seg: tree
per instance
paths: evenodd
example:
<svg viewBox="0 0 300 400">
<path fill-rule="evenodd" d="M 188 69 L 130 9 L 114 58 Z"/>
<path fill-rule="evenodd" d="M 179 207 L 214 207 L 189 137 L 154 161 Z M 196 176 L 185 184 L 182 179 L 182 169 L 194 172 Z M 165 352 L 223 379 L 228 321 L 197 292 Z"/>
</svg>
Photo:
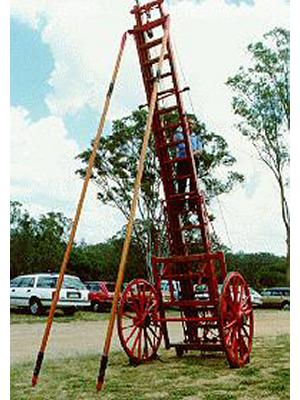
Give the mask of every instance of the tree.
<svg viewBox="0 0 300 400">
<path fill-rule="evenodd" d="M 234 113 L 240 117 L 238 128 L 243 135 L 248 138 L 255 148 L 260 159 L 271 171 L 277 182 L 280 196 L 281 215 L 285 227 L 287 251 L 287 277 L 289 281 L 290 237 L 290 221 L 287 191 L 289 183 L 288 176 L 289 156 L 288 137 L 290 126 L 290 100 L 289 77 L 289 32 L 282 28 L 276 28 L 264 35 L 264 41 L 251 44 L 247 47 L 252 57 L 251 67 L 240 67 L 239 72 L 234 76 L 229 78 L 227 84 L 235 91 L 232 104 Z"/>
<path fill-rule="evenodd" d="M 31 273 L 45 271 L 58 271 L 62 260 L 66 245 L 67 237 L 70 227 L 70 220 L 66 218 L 63 214 L 59 213 L 50 212 L 36 219 L 30 216 L 28 212 L 24 210 L 21 203 L 14 201 L 11 204 L 11 276 L 14 276 L 25 273 Z"/>
<path fill-rule="evenodd" d="M 68 267 L 68 272 L 79 276 L 83 281 L 96 280 L 116 281 L 117 277 L 119 263 L 124 240 L 123 232 L 119 232 L 119 233 L 105 242 L 93 245 L 79 244 L 74 246 Z M 142 278 L 146 276 L 145 264 L 143 259 L 134 240 L 133 239 L 130 246 L 125 275 L 125 281 L 128 282 L 137 276 Z"/>
<path fill-rule="evenodd" d="M 98 188 L 98 196 L 99 200 L 120 210 L 127 219 L 129 215 L 133 187 L 148 113 L 144 110 L 136 110 L 129 116 L 113 122 L 111 134 L 102 138 L 100 147 L 97 152 L 92 179 Z M 217 195 L 230 191 L 236 182 L 241 182 L 244 177 L 231 169 L 236 160 L 229 152 L 228 146 L 224 138 L 216 133 L 209 131 L 205 124 L 193 116 L 195 123 L 195 133 L 200 136 L 204 146 L 204 150 L 199 170 L 203 187 L 207 194 L 208 200 Z M 134 229 L 134 236 L 142 254 L 146 257 L 151 250 L 154 236 L 162 224 L 160 203 L 161 183 L 159 172 L 159 164 L 155 152 L 154 139 L 152 134 L 147 152 L 138 207 L 138 214 Z M 78 156 L 86 166 L 92 150 L 88 149 Z M 218 167 L 224 167 L 227 171 L 227 175 L 221 179 L 217 175 Z M 86 173 L 84 168 L 76 172 L 83 177 Z"/>
<path fill-rule="evenodd" d="M 281 257 L 268 253 L 246 253 L 240 252 L 235 254 L 230 253 L 226 253 L 226 260 L 228 271 L 238 271 L 243 275 L 250 286 L 256 289 L 261 289 L 265 287 L 280 286 L 284 285 L 286 278 L 285 269 L 286 271 L 286 262 L 285 257 Z"/>
<path fill-rule="evenodd" d="M 46 271 L 59 271 L 65 250 L 71 225 L 71 220 L 66 217 L 61 213 L 48 212 L 44 215 L 41 215 L 36 222 L 35 235 L 36 246 L 34 256 L 36 268 L 42 268 Z"/>
<path fill-rule="evenodd" d="M 27 211 L 22 209 L 22 203 L 15 201 L 11 201 L 10 222 L 11 225 L 10 230 L 10 262 L 11 266 L 10 271 L 12 277 L 24 273 L 30 272 L 34 265 L 33 253 L 35 252 L 35 220 L 31 217 Z"/>
</svg>

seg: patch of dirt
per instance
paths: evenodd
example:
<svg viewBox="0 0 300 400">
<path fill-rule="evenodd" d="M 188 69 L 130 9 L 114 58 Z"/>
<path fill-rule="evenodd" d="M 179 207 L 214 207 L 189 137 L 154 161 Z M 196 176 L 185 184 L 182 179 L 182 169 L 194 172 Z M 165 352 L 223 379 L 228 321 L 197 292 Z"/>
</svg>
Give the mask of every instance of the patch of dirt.
<svg viewBox="0 0 300 400">
<path fill-rule="evenodd" d="M 67 357 L 70 356 L 96 354 L 100 355 L 102 351 L 108 321 L 76 321 L 78 322 L 60 323 L 54 323 L 51 332 L 45 358 L 50 359 Z M 10 329 L 11 359 L 11 364 L 28 361 L 34 362 L 40 346 L 45 327 L 44 323 L 29 324 L 12 324 Z M 255 310 L 255 337 L 275 336 L 290 333 L 290 313 L 286 311 L 268 310 Z M 182 341 L 182 324 L 170 323 L 169 328 L 170 336 L 173 341 Z M 115 329 L 112 341 L 112 350 L 116 350 L 120 349 L 119 340 Z"/>
<path fill-rule="evenodd" d="M 256 337 L 275 336 L 286 334 L 290 334 L 290 312 L 281 310 L 267 310 L 259 309 L 255 310 L 254 317 L 254 334 Z"/>
</svg>

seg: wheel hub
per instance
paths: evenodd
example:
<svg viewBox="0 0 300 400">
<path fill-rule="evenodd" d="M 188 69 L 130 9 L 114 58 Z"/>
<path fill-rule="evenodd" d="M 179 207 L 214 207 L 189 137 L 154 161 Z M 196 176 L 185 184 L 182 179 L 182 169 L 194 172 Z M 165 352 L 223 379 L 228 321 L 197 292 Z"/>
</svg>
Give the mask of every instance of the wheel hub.
<svg viewBox="0 0 300 400">
<path fill-rule="evenodd" d="M 151 319 L 149 314 L 147 314 L 144 320 L 144 327 L 149 327 L 151 322 Z"/>
</svg>

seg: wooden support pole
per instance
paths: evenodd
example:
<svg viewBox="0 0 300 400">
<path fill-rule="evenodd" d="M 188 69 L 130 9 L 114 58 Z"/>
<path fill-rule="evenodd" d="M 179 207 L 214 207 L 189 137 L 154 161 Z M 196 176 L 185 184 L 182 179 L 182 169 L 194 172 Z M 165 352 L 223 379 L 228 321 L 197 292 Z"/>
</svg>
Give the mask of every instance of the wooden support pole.
<svg viewBox="0 0 300 400">
<path fill-rule="evenodd" d="M 61 266 L 56 288 L 52 302 L 45 330 L 39 352 L 36 361 L 32 379 L 32 387 L 37 384 L 38 377 L 42 364 L 53 320 L 54 315 L 59 297 L 60 292 L 63 282 L 64 276 L 69 259 L 78 224 L 82 209 L 89 181 L 91 176 L 92 170 L 100 140 L 103 130 L 112 95 L 124 50 L 127 36 L 126 32 L 122 37 L 121 43 L 116 62 L 113 72 L 111 81 L 108 90 L 99 124 L 95 138 L 84 181 L 72 227 L 68 243 Z"/>
<path fill-rule="evenodd" d="M 108 326 L 102 355 L 100 365 L 96 388 L 99 392 L 103 385 L 108 358 L 117 310 L 119 298 L 124 277 L 125 269 L 131 238 L 139 194 L 145 159 L 148 143 L 150 137 L 154 113 L 156 104 L 158 89 L 164 57 L 167 47 L 169 32 L 169 18 L 166 19 L 165 28 L 159 59 L 157 71 L 153 86 L 146 126 L 138 167 L 133 193 L 133 196 L 130 213 L 126 229 L 126 234 L 121 256 L 113 301 L 111 310 L 111 314 Z"/>
</svg>

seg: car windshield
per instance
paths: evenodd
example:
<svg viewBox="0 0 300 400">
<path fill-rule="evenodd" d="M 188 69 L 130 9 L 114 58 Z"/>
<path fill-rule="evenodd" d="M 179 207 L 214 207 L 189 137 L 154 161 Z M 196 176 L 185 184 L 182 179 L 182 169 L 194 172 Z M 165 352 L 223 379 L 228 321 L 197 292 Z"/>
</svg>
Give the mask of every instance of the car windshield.
<svg viewBox="0 0 300 400">
<path fill-rule="evenodd" d="M 10 287 L 17 287 L 19 285 L 23 278 L 21 277 L 17 277 L 10 281 Z"/>
<path fill-rule="evenodd" d="M 115 284 L 113 283 L 106 283 L 107 290 L 110 292 L 114 292 L 115 290 Z"/>
<path fill-rule="evenodd" d="M 161 290 L 164 291 L 169 291 L 169 286 L 168 281 L 161 281 Z"/>
<path fill-rule="evenodd" d="M 89 288 L 87 289 L 93 292 L 98 292 L 99 290 L 99 284 L 97 283 L 86 283 L 86 287 Z"/>
<path fill-rule="evenodd" d="M 65 276 L 64 279 L 63 283 L 62 288 L 67 289 L 78 289 L 82 290 L 86 289 L 86 288 L 79 278 Z M 58 277 L 44 276 L 40 276 L 38 279 L 37 287 L 44 288 L 56 288 Z"/>
<path fill-rule="evenodd" d="M 63 288 L 70 289 L 78 289 L 82 290 L 86 289 L 85 285 L 81 282 L 79 278 L 71 277 L 64 277 Z"/>
</svg>

